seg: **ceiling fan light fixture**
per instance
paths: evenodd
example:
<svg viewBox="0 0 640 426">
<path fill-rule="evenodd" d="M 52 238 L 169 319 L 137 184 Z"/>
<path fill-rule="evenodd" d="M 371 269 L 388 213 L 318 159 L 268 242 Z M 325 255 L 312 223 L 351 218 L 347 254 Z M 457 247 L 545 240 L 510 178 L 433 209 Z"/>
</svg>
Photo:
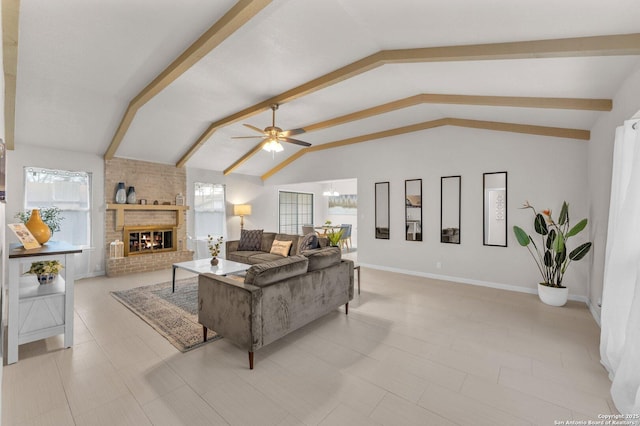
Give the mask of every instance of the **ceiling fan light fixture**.
<svg viewBox="0 0 640 426">
<path fill-rule="evenodd" d="M 271 139 L 267 141 L 263 147 L 263 151 L 264 150 L 268 152 L 279 152 L 283 151 L 283 147 L 277 139 Z"/>
</svg>

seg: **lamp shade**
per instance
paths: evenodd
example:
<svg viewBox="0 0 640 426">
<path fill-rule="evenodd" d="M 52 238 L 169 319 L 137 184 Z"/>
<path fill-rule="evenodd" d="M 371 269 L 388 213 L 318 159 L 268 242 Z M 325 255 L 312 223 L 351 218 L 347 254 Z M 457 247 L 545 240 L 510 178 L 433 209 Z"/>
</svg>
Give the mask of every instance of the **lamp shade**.
<svg viewBox="0 0 640 426">
<path fill-rule="evenodd" d="M 247 204 L 236 204 L 238 205 L 234 205 L 234 215 L 239 216 L 244 216 L 251 215 L 251 209 L 252 211 L 251 205 Z"/>
</svg>

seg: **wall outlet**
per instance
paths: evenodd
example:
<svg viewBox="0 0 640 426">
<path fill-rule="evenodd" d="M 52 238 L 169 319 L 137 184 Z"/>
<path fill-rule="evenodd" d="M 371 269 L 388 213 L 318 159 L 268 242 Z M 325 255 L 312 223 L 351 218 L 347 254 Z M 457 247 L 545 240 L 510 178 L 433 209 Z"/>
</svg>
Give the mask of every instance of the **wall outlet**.
<svg viewBox="0 0 640 426">
<path fill-rule="evenodd" d="M 442 268 L 442 264 L 441 261 L 437 261 L 436 263 L 436 267 L 437 269 L 441 269 Z"/>
</svg>

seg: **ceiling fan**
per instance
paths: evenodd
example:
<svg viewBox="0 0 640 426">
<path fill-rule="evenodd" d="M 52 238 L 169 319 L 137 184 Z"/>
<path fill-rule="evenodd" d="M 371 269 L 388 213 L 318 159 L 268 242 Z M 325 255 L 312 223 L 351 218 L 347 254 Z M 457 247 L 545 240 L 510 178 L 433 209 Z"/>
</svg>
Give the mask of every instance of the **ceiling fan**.
<svg viewBox="0 0 640 426">
<path fill-rule="evenodd" d="M 275 115 L 279 105 L 277 104 L 271 105 L 272 113 L 272 125 L 267 127 L 263 130 L 248 124 L 243 124 L 244 126 L 261 133 L 261 136 L 255 136 L 233 137 L 233 139 L 250 138 L 263 138 L 266 142 L 263 147 L 263 149 L 269 152 L 281 152 L 283 148 L 280 142 L 287 142 L 306 147 L 311 146 L 310 143 L 292 138 L 289 136 L 300 134 L 305 132 L 305 130 L 300 128 L 299 129 L 283 130 L 275 125 Z"/>
</svg>

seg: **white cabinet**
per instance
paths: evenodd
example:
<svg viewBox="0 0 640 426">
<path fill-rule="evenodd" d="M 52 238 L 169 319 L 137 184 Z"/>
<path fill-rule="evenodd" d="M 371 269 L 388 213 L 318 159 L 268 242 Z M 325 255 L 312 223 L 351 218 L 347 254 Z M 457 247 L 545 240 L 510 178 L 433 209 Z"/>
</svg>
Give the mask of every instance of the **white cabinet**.
<svg viewBox="0 0 640 426">
<path fill-rule="evenodd" d="M 73 343 L 73 326 L 74 254 L 82 252 L 81 248 L 62 242 L 50 241 L 46 245 L 36 249 L 25 250 L 20 244 L 11 245 L 9 253 L 9 260 L 7 330 L 7 364 L 18 362 L 18 345 L 64 333 L 64 347 L 71 347 Z M 54 283 L 40 285 L 34 275 L 24 275 L 23 271 L 28 270 L 31 263 L 45 260 L 57 260 L 64 264 L 64 268 Z"/>
</svg>

